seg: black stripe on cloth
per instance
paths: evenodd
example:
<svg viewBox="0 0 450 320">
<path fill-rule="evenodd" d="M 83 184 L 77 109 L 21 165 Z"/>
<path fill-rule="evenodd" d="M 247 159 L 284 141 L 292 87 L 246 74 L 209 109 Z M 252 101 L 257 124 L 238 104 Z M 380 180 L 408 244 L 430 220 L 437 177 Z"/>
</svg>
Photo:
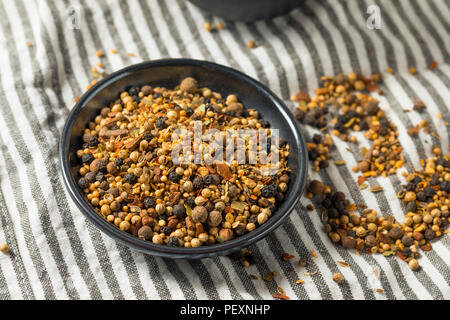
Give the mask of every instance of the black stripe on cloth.
<svg viewBox="0 0 450 320">
<path fill-rule="evenodd" d="M 315 9 L 322 7 L 321 11 L 315 10 L 319 15 L 323 12 L 328 15 L 326 20 L 331 22 L 337 30 L 336 31 L 340 33 L 344 41 L 347 46 L 348 54 L 350 58 L 351 67 L 353 71 L 357 73 L 361 73 L 361 66 L 358 57 L 357 51 L 349 34 L 346 29 L 342 25 L 340 20 L 334 11 L 333 7 L 327 2 L 315 2 Z M 329 29 L 330 27 L 329 25 L 327 29 Z"/>
<path fill-rule="evenodd" d="M 214 61 L 215 60 L 212 55 L 210 50 L 204 41 L 199 32 L 198 27 L 195 21 L 190 14 L 188 10 L 185 1 L 176 0 L 176 3 L 180 10 L 183 14 L 183 17 L 186 21 L 186 25 L 188 28 L 191 38 L 186 39 L 193 42 L 199 49 L 203 57 L 210 61 Z M 178 18 L 172 11 L 171 13 L 174 19 Z"/>
<path fill-rule="evenodd" d="M 392 10 L 388 13 L 392 14 L 394 13 L 398 14 L 398 17 L 395 16 L 391 19 L 396 22 L 397 26 L 400 28 L 399 24 L 404 24 L 405 29 L 411 34 L 411 38 L 406 34 L 407 39 L 411 41 L 417 42 L 419 49 L 422 53 L 423 57 L 425 58 L 424 61 L 427 65 L 433 61 L 433 59 L 430 48 L 429 49 L 428 44 L 423 38 L 416 28 L 414 23 L 411 22 L 409 18 L 405 13 L 400 5 L 400 1 L 394 1 L 392 6 Z M 405 34 L 404 32 L 401 33 Z"/>
<path fill-rule="evenodd" d="M 145 255 L 145 261 L 150 275 L 159 295 L 162 300 L 168 300 L 172 299 L 172 295 L 166 283 L 163 279 L 160 272 L 158 265 L 155 258 L 148 255 Z"/>
<path fill-rule="evenodd" d="M 253 283 L 252 279 L 251 278 L 247 272 L 243 272 L 243 267 L 241 263 L 233 259 L 233 260 L 228 257 L 218 257 L 223 263 L 226 259 L 225 263 L 227 264 L 231 264 L 232 267 L 235 275 L 238 277 L 247 293 L 251 295 L 255 300 L 261 300 L 263 299 Z M 253 246 L 251 246 L 247 249 L 251 250 Z"/>
<path fill-rule="evenodd" d="M 173 260 L 165 258 L 163 258 L 164 263 L 166 264 L 167 268 L 172 275 L 176 280 L 186 300 L 198 300 L 198 298 L 196 292 L 191 283 L 184 273 L 180 270 L 178 264 Z"/>
<path fill-rule="evenodd" d="M 166 1 L 162 1 L 158 0 L 158 4 L 160 9 L 162 13 L 162 18 L 166 21 L 166 25 L 170 32 L 170 36 L 175 39 L 175 43 L 176 43 L 178 49 L 182 56 L 189 56 L 188 50 L 186 45 L 179 33 L 175 23 L 173 23 L 174 19 L 177 17 L 173 18 L 171 14 L 167 6 L 167 5 Z"/>
<path fill-rule="evenodd" d="M 27 248 L 30 253 L 30 257 L 33 263 L 40 281 L 46 299 L 54 299 L 56 298 L 50 278 L 42 257 L 37 245 L 36 240 L 32 231 L 30 221 L 27 212 L 27 208 L 22 193 L 22 188 L 17 168 L 9 151 L 0 134 L 0 148 L 3 155 L 4 166 L 8 175 L 10 185 L 12 190 L 15 190 L 14 195 L 14 200 L 20 216 L 20 223 Z M 0 97 L 2 101 L 6 101 L 6 97 L 2 91 L 0 91 Z M 1 73 L 0 74 L 0 83 L 3 83 Z M 8 123 L 8 119 L 4 122 Z"/>
<path fill-rule="evenodd" d="M 306 47 L 310 50 L 310 55 L 312 59 L 314 68 L 316 72 L 316 77 L 318 80 L 320 76 L 325 74 L 318 50 L 314 44 L 314 42 L 310 34 L 303 26 L 300 22 L 293 18 L 293 14 L 292 13 L 285 16 L 286 22 L 291 29 L 298 33 L 301 38 L 305 43 Z"/>
<path fill-rule="evenodd" d="M 427 31 L 434 39 L 441 53 L 441 54 L 445 61 L 450 61 L 450 55 L 445 46 L 444 42 L 449 40 L 444 38 L 439 33 L 435 28 L 423 10 L 419 10 L 420 7 L 417 0 L 412 0 L 412 6 L 409 2 L 407 5 L 413 7 L 415 10 L 405 10 L 406 14 L 410 14 L 414 13 L 414 19 L 420 20 L 425 27 Z M 400 3 L 404 11 L 405 6 L 404 2 L 400 2 Z"/>
<path fill-rule="evenodd" d="M 271 19 L 265 22 L 267 26 L 271 31 L 274 36 L 278 36 L 288 55 L 292 63 L 295 67 L 296 75 L 297 73 L 297 78 L 298 88 L 303 88 L 307 86 L 306 74 L 304 70 L 305 70 L 305 66 L 295 51 L 294 44 L 290 40 L 287 34 L 284 33 L 282 29 L 277 26 Z M 291 95 L 288 91 L 288 97 Z M 298 73 L 297 69 L 301 69 Z M 293 30 L 288 30 L 291 31 Z"/>
<path fill-rule="evenodd" d="M 299 13 L 309 18 L 308 19 L 315 27 L 320 34 L 320 35 L 327 44 L 327 49 L 329 50 L 329 54 L 332 62 L 333 74 L 338 74 L 342 72 L 342 67 L 340 63 L 338 51 L 327 29 L 323 25 L 320 21 L 317 15 L 309 6 L 303 5 L 301 9 L 292 13 L 293 18 L 297 20 L 301 24 L 301 19 Z"/>
<path fill-rule="evenodd" d="M 236 288 L 232 281 L 229 273 L 227 269 L 218 257 L 215 257 L 210 259 L 214 262 L 218 269 L 221 273 L 226 284 L 228 289 L 229 289 L 231 298 L 235 300 L 243 300 L 242 296 Z"/>
<path fill-rule="evenodd" d="M 4 273 L 0 264 L 0 299 L 3 300 L 11 300 L 11 296 L 6 280 Z"/>
<path fill-rule="evenodd" d="M 124 1 L 119 1 L 119 6 L 122 10 L 119 10 L 123 16 L 124 20 L 126 24 L 126 28 L 130 31 L 133 42 L 137 47 L 139 52 L 139 56 L 149 58 L 150 56 L 145 45 L 143 44 L 142 39 L 136 31 L 134 19 L 133 19 L 131 14 L 129 10 L 128 4 Z"/>
<path fill-rule="evenodd" d="M 195 275 L 199 278 L 202 285 L 208 297 L 208 299 L 213 299 L 215 300 L 220 299 L 219 294 L 212 279 L 212 278 L 204 264 L 201 261 L 203 260 L 189 260 L 189 263 L 194 271 L 195 271 Z"/>
<path fill-rule="evenodd" d="M 275 53 L 270 41 L 266 40 L 255 26 L 254 24 L 248 23 L 245 26 L 251 34 L 254 39 L 257 43 L 262 43 L 261 48 L 267 52 L 268 57 L 271 62 L 277 76 L 278 81 L 280 89 L 279 93 L 284 100 L 289 99 L 290 96 L 287 83 L 288 83 L 286 73 L 282 71 L 280 59 L 279 61 L 276 51 Z M 266 68 L 269 66 L 264 66 L 259 57 L 256 55 L 254 56 L 260 61 L 261 65 Z M 269 74 L 270 70 L 265 73 Z M 267 48 L 270 48 L 270 50 L 265 50 Z"/>
<path fill-rule="evenodd" d="M 153 17 L 152 12 L 149 7 L 147 1 L 143 0 L 138 0 L 138 4 L 142 11 L 147 25 L 148 30 L 151 32 L 153 40 L 156 41 L 157 45 L 162 57 L 169 57 L 169 50 L 166 46 L 162 35 L 157 27 L 157 25 Z"/>
<path fill-rule="evenodd" d="M 27 300 L 36 298 L 31 285 L 21 254 L 19 247 L 18 241 L 15 234 L 14 229 L 14 222 L 6 206 L 0 205 L 0 225 L 5 235 L 5 241 L 8 245 L 10 249 L 9 255 L 11 259 L 11 261 L 23 298 Z M 0 203 L 5 204 L 7 203 L 5 199 L 4 194 L 0 188 Z"/>
<path fill-rule="evenodd" d="M 445 29 L 448 32 L 446 33 L 450 33 L 450 23 L 448 22 L 448 18 L 444 17 L 440 9 L 437 7 L 435 2 L 433 1 L 422 1 L 422 2 L 426 3 L 433 12 L 434 16 L 438 19 L 441 24 Z"/>
<path fill-rule="evenodd" d="M 446 122 L 450 122 L 450 113 L 449 102 L 445 102 L 442 95 L 438 93 L 434 85 L 426 77 L 421 74 L 417 74 L 414 78 L 420 82 L 420 83 L 431 97 L 439 111 L 441 113 L 442 121 Z M 426 112 L 432 120 L 436 119 L 436 115 L 429 112 Z M 447 139 L 450 139 L 450 131 L 447 129 Z M 442 136 L 442 131 L 438 133 Z M 404 80 L 406 81 L 409 79 L 405 78 Z M 448 127 L 446 125 L 446 130 Z"/>
<path fill-rule="evenodd" d="M 144 300 L 148 299 L 147 295 L 139 277 L 139 273 L 137 269 L 136 263 L 129 248 L 119 243 L 116 243 L 116 246 L 122 259 L 130 282 L 131 288 L 133 292 L 137 299 Z"/>
</svg>

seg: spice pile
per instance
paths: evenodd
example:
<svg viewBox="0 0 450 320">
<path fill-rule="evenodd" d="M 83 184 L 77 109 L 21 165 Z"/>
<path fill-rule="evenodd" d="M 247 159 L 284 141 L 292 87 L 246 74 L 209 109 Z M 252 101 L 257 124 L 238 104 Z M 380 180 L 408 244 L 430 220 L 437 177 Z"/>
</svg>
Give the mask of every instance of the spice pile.
<svg viewBox="0 0 450 320">
<path fill-rule="evenodd" d="M 194 163 L 175 165 L 170 156 L 173 148 L 172 133 L 177 129 L 184 129 L 191 132 L 193 120 L 200 120 L 204 126 L 218 130 L 224 135 L 227 129 L 265 129 L 269 140 L 273 139 L 268 122 L 262 119 L 256 110 L 245 108 L 233 94 L 225 98 L 207 88 L 198 88 L 196 79 L 186 77 L 175 90 L 145 86 L 140 88 L 134 87 L 119 94 L 120 98 L 104 108 L 84 132 L 82 149 L 78 150 L 77 155 L 82 162 L 78 184 L 96 211 L 112 224 L 142 239 L 171 246 L 195 247 L 223 242 L 253 231 L 269 219 L 287 190 L 289 181 L 287 162 L 290 146 L 280 138 L 278 147 L 268 141 L 266 154 L 278 153 L 279 158 L 277 175 L 268 176 L 262 173 L 267 165 L 216 162 L 211 165 Z M 194 139 L 194 143 L 203 151 L 208 145 L 204 142 Z M 246 157 L 250 151 L 246 143 Z M 204 153 L 204 157 L 213 155 Z"/>
<path fill-rule="evenodd" d="M 375 210 L 366 208 L 361 211 L 361 215 L 355 213 L 358 207 L 346 199 L 344 193 L 332 190 L 331 186 L 325 186 L 322 182 L 315 180 L 311 182 L 308 188 L 308 196 L 316 203 L 316 207 L 321 214 L 321 218 L 325 225 L 325 231 L 334 243 L 339 243 L 344 247 L 350 249 L 356 249 L 369 253 L 381 253 L 386 256 L 395 255 L 408 262 L 411 269 L 415 270 L 420 267 L 416 259 L 419 255 L 418 248 L 427 251 L 432 250 L 430 241 L 443 235 L 450 222 L 450 156 L 442 156 L 440 148 L 433 148 L 435 157 L 428 158 L 423 163 L 424 169 L 407 175 L 406 180 L 407 184 L 403 186 L 403 191 L 399 192 L 398 196 L 403 202 L 407 212 L 404 220 L 401 224 L 391 216 L 379 216 Z"/>
<path fill-rule="evenodd" d="M 311 99 L 307 92 L 299 92 L 290 99 L 299 103 L 296 112 L 296 119 L 303 123 L 313 126 L 323 131 L 328 130 L 328 123 L 334 123 L 332 133 L 344 141 L 357 142 L 356 137 L 350 135 L 348 131 L 352 130 L 356 132 L 364 131 L 366 138 L 373 142 L 369 149 L 362 149 L 362 157 L 354 171 L 361 171 L 364 176 L 385 176 L 393 174 L 404 164 L 404 158 L 398 138 L 398 132 L 396 126 L 388 119 L 383 111 L 378 107 L 378 100 L 362 92 L 372 92 L 377 90 L 382 75 L 378 73 L 372 75 L 368 78 L 354 73 L 346 75 L 340 74 L 335 77 L 325 76 L 321 78 L 321 86 L 316 89 L 315 96 Z M 315 170 L 326 167 L 314 165 Z M 330 122 L 331 114 L 334 114 Z M 329 106 L 334 107 L 331 111 Z"/>
</svg>

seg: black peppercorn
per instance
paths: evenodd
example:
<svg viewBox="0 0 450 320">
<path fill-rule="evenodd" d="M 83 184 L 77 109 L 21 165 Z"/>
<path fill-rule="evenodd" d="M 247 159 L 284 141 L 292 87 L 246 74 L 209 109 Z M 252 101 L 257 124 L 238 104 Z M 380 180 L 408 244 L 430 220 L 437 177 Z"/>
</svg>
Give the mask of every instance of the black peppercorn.
<svg viewBox="0 0 450 320">
<path fill-rule="evenodd" d="M 180 246 L 180 243 L 178 238 L 174 237 L 169 237 L 167 245 L 172 247 L 176 247 Z"/>
<path fill-rule="evenodd" d="M 164 226 L 160 228 L 160 232 L 164 233 L 166 236 L 170 236 L 171 232 L 172 232 L 171 228 L 167 226 Z"/>
<path fill-rule="evenodd" d="M 146 209 L 153 208 L 156 204 L 156 202 L 154 198 L 150 197 L 145 197 L 147 198 L 144 198 L 143 204 Z"/>
<path fill-rule="evenodd" d="M 195 197 L 190 197 L 188 198 L 187 198 L 185 202 L 186 202 L 186 203 L 190 208 L 194 208 L 195 206 Z"/>
<path fill-rule="evenodd" d="M 261 195 L 266 198 L 272 197 L 276 195 L 276 191 L 277 189 L 275 185 L 267 185 L 263 187 L 261 191 Z"/>
<path fill-rule="evenodd" d="M 131 184 L 135 184 L 137 181 L 137 177 L 132 173 L 127 173 L 124 178 L 125 182 Z"/>
<path fill-rule="evenodd" d="M 78 182 L 78 184 L 81 189 L 85 189 L 89 188 L 89 182 L 84 178 L 80 178 Z"/>
<path fill-rule="evenodd" d="M 91 136 L 88 142 L 89 147 L 94 147 L 98 146 L 99 142 L 99 141 L 96 137 L 92 136 Z"/>
<path fill-rule="evenodd" d="M 182 219 L 184 218 L 186 214 L 186 210 L 184 206 L 179 204 L 178 204 L 173 207 L 173 214 L 178 218 Z"/>
<path fill-rule="evenodd" d="M 180 178 L 180 176 L 174 171 L 173 171 L 169 173 L 168 178 L 171 181 L 175 183 L 179 182 Z"/>
<path fill-rule="evenodd" d="M 198 176 L 195 176 L 192 182 L 193 182 L 193 188 L 197 190 L 202 188 L 204 184 L 202 178 Z"/>
<path fill-rule="evenodd" d="M 156 128 L 160 129 L 164 129 L 167 125 L 166 123 L 167 119 L 166 117 L 163 117 L 156 120 Z"/>
<path fill-rule="evenodd" d="M 89 164 L 95 159 L 93 155 L 89 153 L 90 154 L 84 154 L 81 159 L 83 164 Z"/>
<path fill-rule="evenodd" d="M 147 131 L 146 133 L 145 131 L 142 137 L 142 139 L 148 141 L 146 142 L 150 142 L 154 137 L 152 133 Z"/>
</svg>

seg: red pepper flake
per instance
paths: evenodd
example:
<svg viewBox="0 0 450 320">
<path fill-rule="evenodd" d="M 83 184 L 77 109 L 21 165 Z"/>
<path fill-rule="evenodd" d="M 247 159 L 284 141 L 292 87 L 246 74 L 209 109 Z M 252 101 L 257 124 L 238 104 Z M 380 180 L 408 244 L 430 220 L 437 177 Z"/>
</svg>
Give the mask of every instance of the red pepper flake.
<svg viewBox="0 0 450 320">
<path fill-rule="evenodd" d="M 207 164 L 205 164 L 206 168 L 208 169 L 211 174 L 215 174 L 215 170 L 210 166 Z"/>
<path fill-rule="evenodd" d="M 253 280 L 259 280 L 259 278 L 255 275 L 250 275 L 250 278 Z"/>
<path fill-rule="evenodd" d="M 359 186 L 366 181 L 366 177 L 362 176 L 358 176 L 358 181 L 357 179 L 358 186 Z"/>
<path fill-rule="evenodd" d="M 430 243 L 428 243 L 422 246 L 421 247 L 422 250 L 425 251 L 429 251 L 433 248 L 432 247 Z"/>
<path fill-rule="evenodd" d="M 399 251 L 397 251 L 396 256 L 402 260 L 405 261 L 407 257 L 404 255 Z"/>
<path fill-rule="evenodd" d="M 304 91 L 300 91 L 298 92 L 292 96 L 291 97 L 291 101 L 295 102 L 300 101 L 310 102 L 311 100 L 311 99 L 308 93 Z"/>
<path fill-rule="evenodd" d="M 438 64 L 438 63 L 437 61 L 433 61 L 428 67 L 429 70 L 433 70 L 437 68 Z"/>
<path fill-rule="evenodd" d="M 273 296 L 274 298 L 279 299 L 286 300 L 290 300 L 290 297 L 286 296 L 287 295 L 283 295 L 276 293 L 274 293 Z"/>
<path fill-rule="evenodd" d="M 382 294 L 383 294 L 383 289 L 376 289 L 376 292 Z"/>
<path fill-rule="evenodd" d="M 292 255 L 288 253 L 283 253 L 282 258 L 284 261 L 288 261 L 294 258 L 294 255 Z"/>
<path fill-rule="evenodd" d="M 230 169 L 228 165 L 224 163 L 217 163 L 216 165 L 218 174 L 222 176 L 225 180 L 230 180 L 233 176 Z"/>
<path fill-rule="evenodd" d="M 371 82 L 367 85 L 367 90 L 370 92 L 375 92 L 378 88 L 378 87 L 377 83 Z"/>
</svg>

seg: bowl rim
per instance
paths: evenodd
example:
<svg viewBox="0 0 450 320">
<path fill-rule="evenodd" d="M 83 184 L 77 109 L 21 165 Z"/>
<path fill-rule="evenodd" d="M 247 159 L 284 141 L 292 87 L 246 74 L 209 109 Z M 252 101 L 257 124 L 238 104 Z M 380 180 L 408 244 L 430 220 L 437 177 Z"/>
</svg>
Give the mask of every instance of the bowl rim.
<svg viewBox="0 0 450 320">
<path fill-rule="evenodd" d="M 183 58 L 179 59 L 165 59 L 146 61 L 123 68 L 109 75 L 90 88 L 77 102 L 69 113 L 60 138 L 58 154 L 64 183 L 72 199 L 78 208 L 93 224 L 107 235 L 131 248 L 147 254 L 169 258 L 190 258 L 195 259 L 227 254 L 257 242 L 279 227 L 290 214 L 299 200 L 305 187 L 308 167 L 308 161 L 305 141 L 294 118 L 284 102 L 265 86 L 256 80 L 241 72 L 226 66 L 207 61 Z M 159 66 L 185 66 L 209 68 L 216 72 L 226 73 L 247 83 L 254 87 L 271 101 L 287 122 L 298 150 L 298 167 L 296 172 L 291 172 L 290 193 L 277 210 L 283 210 L 276 219 L 272 218 L 252 232 L 223 243 L 193 248 L 173 247 L 155 244 L 150 241 L 146 241 L 125 232 L 108 222 L 91 208 L 73 180 L 68 157 L 70 149 L 70 141 L 72 128 L 76 118 L 84 107 L 96 94 L 116 81 L 137 71 Z"/>
</svg>

